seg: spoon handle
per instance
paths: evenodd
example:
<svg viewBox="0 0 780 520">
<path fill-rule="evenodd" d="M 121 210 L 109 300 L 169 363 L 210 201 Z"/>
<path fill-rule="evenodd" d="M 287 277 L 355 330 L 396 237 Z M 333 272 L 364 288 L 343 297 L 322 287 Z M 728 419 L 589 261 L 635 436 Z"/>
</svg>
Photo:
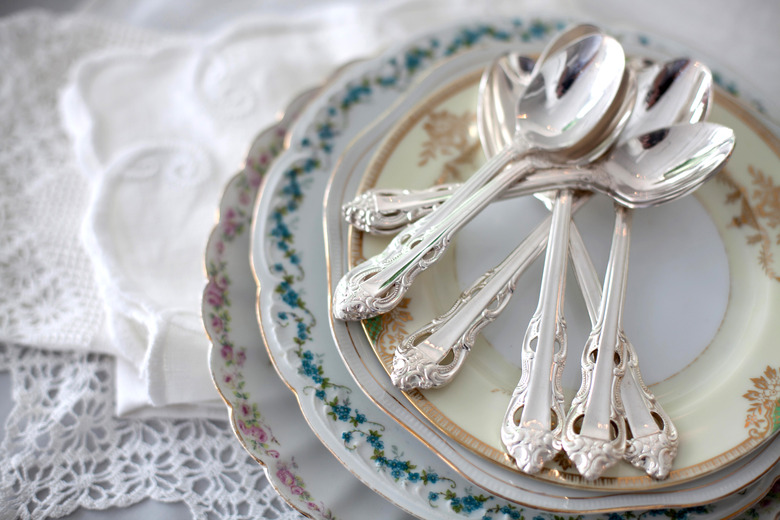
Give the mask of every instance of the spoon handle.
<svg viewBox="0 0 780 520">
<path fill-rule="evenodd" d="M 368 190 L 342 206 L 342 214 L 347 223 L 359 230 L 376 235 L 384 235 L 397 234 L 409 225 L 431 213 L 450 198 L 460 187 L 460 183 L 449 183 L 418 190 L 404 189 L 376 189 Z M 588 171 L 583 175 L 584 169 L 567 169 L 538 171 L 512 184 L 497 197 L 502 200 L 520 197 L 544 191 L 567 188 L 590 189 L 594 172 Z M 512 165 L 507 168 L 516 168 Z"/>
<path fill-rule="evenodd" d="M 652 393 L 643 382 L 639 367 L 639 361 L 635 348 L 619 329 L 619 334 L 623 344 L 626 363 L 626 371 L 620 386 L 620 394 L 630 432 L 624 456 L 626 460 L 652 477 L 661 480 L 667 478 L 677 452 L 678 436 L 676 428 L 668 415 Z M 572 226 L 570 236 L 570 253 L 575 274 L 582 292 L 593 327 L 597 326 L 602 289 L 597 273 L 583 240 L 576 227 Z M 587 356 L 583 356 L 583 367 L 588 363 Z"/>
<path fill-rule="evenodd" d="M 449 245 L 455 232 L 468 222 L 504 190 L 519 178 L 533 171 L 537 166 L 531 156 L 525 156 L 512 168 L 503 168 L 518 155 L 515 145 L 505 149 L 489 161 L 466 182 L 443 204 L 436 210 L 407 228 L 394 238 L 383 252 L 371 258 L 347 272 L 336 286 L 333 299 L 333 314 L 336 319 L 351 320 L 367 319 L 387 312 L 399 303 L 419 273 L 426 269 L 439 260 Z"/>
<path fill-rule="evenodd" d="M 498 265 L 484 274 L 461 295 L 447 312 L 431 321 L 410 335 L 395 349 L 391 379 L 396 386 L 405 391 L 415 388 L 431 388 L 443 386 L 454 378 L 474 344 L 476 337 L 482 329 L 497 318 L 509 302 L 521 275 L 546 248 L 553 216 L 548 216 Z M 583 194 L 573 202 L 572 211 L 576 211 L 590 198 L 591 194 Z"/>
<path fill-rule="evenodd" d="M 572 403 L 564 424 L 563 447 L 584 478 L 590 480 L 596 479 L 607 469 L 623 458 L 626 446 L 626 426 L 620 388 L 626 365 L 624 338 L 620 333 L 627 274 L 630 238 L 631 210 L 616 205 L 616 216 L 612 242 L 599 311 L 598 318 L 587 341 L 582 357 L 582 383 Z"/>
<path fill-rule="evenodd" d="M 521 359 L 522 377 L 513 393 L 501 427 L 501 439 L 509 454 L 513 456 L 519 469 L 530 474 L 538 473 L 546 461 L 550 460 L 561 448 L 561 434 L 564 416 L 561 377 L 567 351 L 563 302 L 573 194 L 566 189 L 557 193 L 552 212 L 552 223 L 549 235 L 538 305 L 527 329 L 523 342 Z"/>
</svg>

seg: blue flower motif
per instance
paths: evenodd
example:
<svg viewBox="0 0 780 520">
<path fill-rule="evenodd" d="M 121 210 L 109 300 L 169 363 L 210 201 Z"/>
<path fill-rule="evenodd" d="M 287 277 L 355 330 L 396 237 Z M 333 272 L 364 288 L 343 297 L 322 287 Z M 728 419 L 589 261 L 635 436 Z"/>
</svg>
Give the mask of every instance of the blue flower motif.
<svg viewBox="0 0 780 520">
<path fill-rule="evenodd" d="M 287 313 L 285 312 L 279 312 L 278 315 L 277 315 L 280 320 L 285 321 L 288 319 Z"/>
<path fill-rule="evenodd" d="M 536 21 L 531 24 L 530 31 L 531 35 L 535 38 L 542 38 L 547 32 L 547 27 L 540 21 Z"/>
<path fill-rule="evenodd" d="M 411 482 L 418 482 L 420 479 L 420 474 L 415 472 L 411 473 L 410 472 L 407 476 L 407 480 L 409 480 Z"/>
<path fill-rule="evenodd" d="M 331 124 L 327 123 L 321 126 L 318 132 L 318 135 L 321 140 L 328 140 L 333 139 L 336 135 Z"/>
<path fill-rule="evenodd" d="M 315 397 L 321 400 L 325 400 L 326 396 L 326 392 L 320 389 L 315 391 Z"/>
<path fill-rule="evenodd" d="M 347 406 L 341 405 L 335 405 L 331 407 L 333 412 L 339 420 L 344 421 L 348 421 L 351 413 L 351 408 Z"/>
<path fill-rule="evenodd" d="M 438 500 L 439 496 L 437 493 L 433 492 L 429 492 L 428 496 L 428 500 L 431 502 L 434 502 Z"/>
<path fill-rule="evenodd" d="M 462 499 L 463 510 L 468 513 L 471 513 L 477 510 L 482 508 L 482 503 L 473 496 L 469 495 Z"/>
<path fill-rule="evenodd" d="M 361 424 L 365 422 L 366 421 L 366 417 L 364 414 L 358 413 L 356 411 L 355 418 L 355 422 L 359 424 Z"/>
<path fill-rule="evenodd" d="M 286 303 L 291 307 L 298 307 L 298 300 L 299 298 L 298 293 L 291 289 L 283 293 L 282 300 Z"/>
<path fill-rule="evenodd" d="M 435 484 L 438 482 L 439 478 L 439 476 L 435 473 L 428 473 L 427 475 L 427 479 L 431 484 Z"/>
<path fill-rule="evenodd" d="M 370 445 L 374 448 L 378 450 L 380 450 L 384 449 L 383 440 L 382 442 L 379 436 L 374 434 L 370 434 L 366 439 L 369 444 Z"/>
<path fill-rule="evenodd" d="M 305 172 L 310 172 L 314 170 L 318 165 L 318 161 L 315 160 L 310 158 L 306 160 L 303 167 Z"/>
<path fill-rule="evenodd" d="M 342 435 L 342 439 L 343 439 L 345 443 L 350 443 L 352 439 L 352 433 L 350 432 L 343 432 Z"/>
</svg>

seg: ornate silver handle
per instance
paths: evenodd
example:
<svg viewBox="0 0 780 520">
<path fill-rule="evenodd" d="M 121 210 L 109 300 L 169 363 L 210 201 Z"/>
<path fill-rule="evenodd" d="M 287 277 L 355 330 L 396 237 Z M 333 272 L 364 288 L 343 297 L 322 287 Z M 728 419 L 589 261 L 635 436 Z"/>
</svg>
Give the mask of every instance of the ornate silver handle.
<svg viewBox="0 0 780 520">
<path fill-rule="evenodd" d="M 431 213 L 458 191 L 461 185 L 457 183 L 449 183 L 422 190 L 396 189 L 381 189 L 369 190 L 342 206 L 342 215 L 349 224 L 362 231 L 377 235 L 397 234 L 411 224 Z M 564 170 L 550 170 L 538 171 L 512 184 L 497 196 L 501 199 L 508 199 L 557 189 L 570 188 L 590 189 L 599 170 L 582 167 L 571 167 Z"/>
<path fill-rule="evenodd" d="M 538 473 L 546 461 L 551 460 L 561 448 L 561 437 L 564 415 L 564 399 L 561 383 L 561 376 L 565 361 L 567 348 L 565 321 L 563 315 L 563 295 L 568 257 L 569 229 L 571 223 L 572 193 L 565 190 L 558 193 L 553 207 L 552 220 L 543 272 L 538 306 L 529 324 L 524 338 L 521 357 L 522 373 L 521 379 L 514 391 L 505 415 L 500 432 L 502 442 L 520 470 L 531 474 Z"/>
<path fill-rule="evenodd" d="M 668 415 L 644 383 L 639 369 L 637 351 L 619 329 L 618 340 L 622 345 L 625 361 L 625 374 L 619 387 L 619 391 L 631 435 L 627 438 L 625 451 L 623 457 L 633 465 L 643 470 L 653 478 L 662 479 L 667 478 L 677 452 L 678 436 L 676 429 Z M 602 294 L 602 289 L 595 269 L 583 241 L 576 228 L 572 227 L 570 237 L 570 251 L 573 265 L 594 329 L 598 325 Z M 590 364 L 590 359 L 587 348 L 583 355 L 583 365 Z"/>
<path fill-rule="evenodd" d="M 447 199 L 460 185 L 455 183 L 449 183 L 421 190 L 395 189 L 379 189 L 367 191 L 342 206 L 342 213 L 346 221 L 356 229 L 373 234 L 396 234 L 410 224 L 430 213 Z"/>
<path fill-rule="evenodd" d="M 333 302 L 334 318 L 346 320 L 357 320 L 370 318 L 389 311 L 399 303 L 418 274 L 436 262 L 448 247 L 455 232 L 468 222 L 505 189 L 519 178 L 535 169 L 539 165 L 528 155 L 512 167 L 501 170 L 518 153 L 511 146 L 493 158 L 465 183 L 438 209 L 410 226 L 394 238 L 384 251 L 352 269 L 339 281 L 334 291 Z"/>
</svg>

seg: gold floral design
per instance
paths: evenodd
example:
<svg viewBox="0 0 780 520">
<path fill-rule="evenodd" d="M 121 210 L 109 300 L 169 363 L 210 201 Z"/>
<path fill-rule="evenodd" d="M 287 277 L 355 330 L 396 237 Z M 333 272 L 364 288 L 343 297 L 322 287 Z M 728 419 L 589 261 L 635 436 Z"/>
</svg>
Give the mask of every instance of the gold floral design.
<svg viewBox="0 0 780 520">
<path fill-rule="evenodd" d="M 780 234 L 773 236 L 776 229 L 780 224 L 780 186 L 776 186 L 773 179 L 754 167 L 749 165 L 748 172 L 752 180 L 752 186 L 748 188 L 742 186 L 724 171 L 718 176 L 719 180 L 732 190 L 726 197 L 726 204 L 737 205 L 741 213 L 732 219 L 731 226 L 738 228 L 745 228 L 748 232 L 747 241 L 748 245 L 760 245 L 758 261 L 767 276 L 777 281 L 780 280 L 774 265 L 774 255 L 772 249 L 773 244 L 780 244 Z"/>
<path fill-rule="evenodd" d="M 382 361 L 386 365 L 392 361 L 396 345 L 403 341 L 409 335 L 403 323 L 411 321 L 412 317 L 407 309 L 409 302 L 409 298 L 404 298 L 394 309 L 387 313 L 365 321 L 365 325 L 368 335 L 372 342 Z"/>
<path fill-rule="evenodd" d="M 746 420 L 745 427 L 749 429 L 749 438 L 758 440 L 763 438 L 780 428 L 780 373 L 773 367 L 767 366 L 762 377 L 750 378 L 755 388 L 742 395 L 751 402 Z"/>
<path fill-rule="evenodd" d="M 446 156 L 465 152 L 473 144 L 470 129 L 475 119 L 475 113 L 467 112 L 459 116 L 446 110 L 431 112 L 428 116 L 428 120 L 422 125 L 429 139 L 423 142 L 418 165 L 423 166 L 440 154 Z"/>
<path fill-rule="evenodd" d="M 553 457 L 552 461 L 558 465 L 562 470 L 567 470 L 573 467 L 574 465 L 568 456 L 564 451 L 560 451 Z"/>
<path fill-rule="evenodd" d="M 481 146 L 478 141 L 473 143 L 457 156 L 443 165 L 440 175 L 436 180 L 436 184 L 440 184 L 448 182 L 462 182 L 477 169 L 478 165 L 477 160 Z"/>
</svg>

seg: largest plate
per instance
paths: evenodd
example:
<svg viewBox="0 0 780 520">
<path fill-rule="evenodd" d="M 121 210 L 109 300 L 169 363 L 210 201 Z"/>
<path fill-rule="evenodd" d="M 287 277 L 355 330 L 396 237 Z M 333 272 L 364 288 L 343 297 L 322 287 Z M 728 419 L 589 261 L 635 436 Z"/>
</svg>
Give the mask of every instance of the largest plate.
<svg viewBox="0 0 780 520">
<path fill-rule="evenodd" d="M 356 388 L 335 352 L 326 330 L 327 314 L 326 285 L 323 254 L 312 241 L 319 233 L 320 211 L 308 201 L 324 191 L 327 174 L 336 157 L 357 132 L 377 116 L 378 107 L 388 107 L 422 71 L 441 58 L 475 45 L 490 47 L 491 52 L 499 52 L 503 46 L 528 40 L 537 44 L 519 45 L 524 52 L 538 51 L 540 41 L 554 26 L 539 22 L 527 27 L 518 22 L 443 30 L 413 42 L 357 69 L 325 91 L 320 103 L 309 108 L 302 117 L 303 124 L 293 134 L 291 151 L 273 168 L 265 194 L 258 203 L 252 249 L 253 266 L 261 289 L 258 300 L 261 327 L 277 370 L 296 393 L 307 420 L 321 439 L 356 475 L 393 502 L 424 518 L 445 518 L 455 514 L 484 517 L 506 516 L 520 518 L 522 508 L 486 494 L 461 478 L 376 409 Z M 690 515 L 708 517 L 720 504 L 685 512 Z M 574 511 L 581 509 L 575 500 L 565 504 L 550 504 L 550 508 Z M 728 509 L 724 502 L 715 517 L 726 517 L 746 504 Z M 621 507 L 616 501 L 611 508 Z"/>
</svg>

